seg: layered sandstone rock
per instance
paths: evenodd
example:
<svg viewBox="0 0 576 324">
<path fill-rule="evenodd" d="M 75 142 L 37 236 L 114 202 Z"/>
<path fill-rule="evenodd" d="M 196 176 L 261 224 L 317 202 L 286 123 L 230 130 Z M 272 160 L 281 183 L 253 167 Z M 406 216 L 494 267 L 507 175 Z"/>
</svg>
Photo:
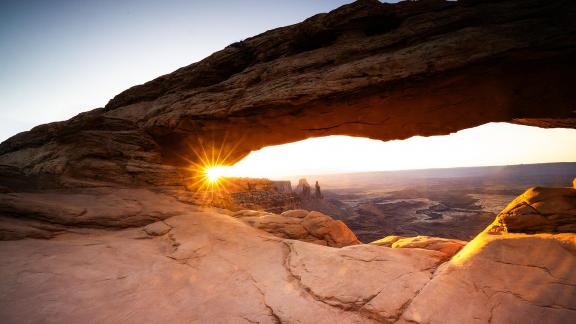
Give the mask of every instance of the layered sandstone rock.
<svg viewBox="0 0 576 324">
<path fill-rule="evenodd" d="M 532 233 L 557 233 L 576 232 L 576 188 L 548 188 L 537 187 L 529 189 L 509 204 L 497 217 L 498 222 L 495 227 L 500 226 L 509 232 Z"/>
<path fill-rule="evenodd" d="M 388 236 L 384 238 L 370 243 L 370 244 L 380 246 L 395 248 L 418 248 L 437 251 L 443 253 L 446 259 L 450 258 L 462 249 L 468 242 L 454 239 L 450 239 L 426 236 L 407 237 L 397 236 Z"/>
<path fill-rule="evenodd" d="M 93 188 L 77 189 L 73 191 L 65 191 L 17 192 L 0 194 L 0 218 L 7 217 L 45 221 L 52 224 L 117 228 L 133 226 L 140 226 L 176 215 L 182 214 L 185 209 L 176 199 L 164 194 L 145 189 L 105 187 L 101 188 Z"/>
<path fill-rule="evenodd" d="M 300 207 L 300 199 L 292 190 L 290 181 L 274 181 L 263 178 L 239 178 L 228 177 L 220 179 L 216 185 L 212 186 L 203 180 L 199 180 L 200 188 L 197 187 L 190 190 L 180 186 L 159 188 L 162 192 L 170 195 L 181 201 L 197 205 L 218 207 L 236 211 L 244 209 L 254 209 L 277 213 Z"/>
<path fill-rule="evenodd" d="M 375 0 L 362 0 L 310 18 L 301 23 L 272 30 L 231 45 L 201 61 L 125 91 L 114 98 L 105 107 L 83 113 L 67 121 L 42 125 L 13 137 L 0 145 L 0 185 L 11 187 L 7 174 L 21 173 L 26 176 L 54 176 L 55 183 L 60 185 L 64 177 L 140 185 L 189 186 L 189 163 L 200 159 L 193 153 L 220 147 L 226 164 L 236 162 L 253 150 L 312 137 L 331 135 L 353 135 L 385 140 L 402 139 L 417 135 L 440 135 L 494 121 L 513 122 L 548 127 L 572 127 L 576 125 L 573 112 L 576 99 L 572 84 L 576 69 L 573 58 L 576 41 L 576 2 L 567 0 L 442 1 L 430 0 L 385 4 Z"/>
<path fill-rule="evenodd" d="M 530 323 L 572 323 L 576 318 L 576 275 L 573 270 L 576 265 L 576 234 L 491 234 L 486 232 L 478 236 L 451 260 L 442 266 L 434 275 L 432 279 L 408 305 L 399 323 Z"/>
<path fill-rule="evenodd" d="M 49 240 L 24 240 L 0 242 L 0 319 L 2 323 L 134 322 L 153 323 L 170 322 L 351 323 L 397 322 L 402 323 L 571 323 L 576 317 L 574 299 L 576 279 L 572 270 L 576 265 L 576 234 L 552 234 L 482 233 L 447 263 L 442 252 L 404 246 L 399 248 L 370 245 L 352 245 L 340 249 L 278 237 L 247 225 L 238 218 L 213 210 L 200 211 L 195 207 L 175 202 L 183 213 L 144 227 L 116 231 L 70 228 Z M 311 212 L 296 210 L 285 213 L 284 217 L 305 219 Z M 245 211 L 246 217 L 261 215 L 256 211 Z"/>
<path fill-rule="evenodd" d="M 401 313 L 402 305 L 423 287 L 440 261 L 440 253 L 432 251 L 403 249 L 385 249 L 373 246 L 354 246 L 338 249 L 279 238 L 252 228 L 232 217 L 214 212 L 191 211 L 184 215 L 168 218 L 163 222 L 172 229 L 163 236 L 149 236 L 137 228 L 118 231 L 92 230 L 86 233 L 69 233 L 52 240 L 28 240 L 0 242 L 0 322 L 5 323 L 110 323 L 129 322 L 140 323 L 187 322 L 210 323 L 376 323 L 379 318 L 395 318 Z"/>
<path fill-rule="evenodd" d="M 323 135 L 342 134 L 389 140 L 413 136 L 445 134 L 491 121 L 505 121 L 548 127 L 575 127 L 573 81 L 576 22 L 574 0 L 435 1 L 411 1 L 393 5 L 365 0 L 311 18 L 300 24 L 279 28 L 232 45 L 206 59 L 118 95 L 106 107 L 83 113 L 67 121 L 42 125 L 0 144 L 0 238 L 11 240 L 0 243 L 0 323 L 163 323 L 167 322 L 246 323 L 573 323 L 576 318 L 575 292 L 576 242 L 575 233 L 543 234 L 539 231 L 572 231 L 572 191 L 536 189 L 519 199 L 491 226 L 446 263 L 446 253 L 424 249 L 437 246 L 427 240 L 411 239 L 400 248 L 359 244 L 344 225 L 315 212 L 293 211 L 278 215 L 253 211 L 235 215 L 226 210 L 205 210 L 191 204 L 189 160 L 199 162 L 193 151 L 222 146 L 228 164 L 261 147 Z M 295 240 L 290 237 L 336 246 L 353 245 L 339 248 Z"/>
<path fill-rule="evenodd" d="M 286 211 L 279 215 L 265 212 L 250 210 L 244 210 L 233 213 L 233 216 L 254 227 L 265 231 L 279 237 L 292 239 L 335 247 L 340 247 L 358 244 L 361 244 L 352 231 L 341 221 L 335 220 L 328 216 L 316 211 L 296 210 Z"/>
</svg>

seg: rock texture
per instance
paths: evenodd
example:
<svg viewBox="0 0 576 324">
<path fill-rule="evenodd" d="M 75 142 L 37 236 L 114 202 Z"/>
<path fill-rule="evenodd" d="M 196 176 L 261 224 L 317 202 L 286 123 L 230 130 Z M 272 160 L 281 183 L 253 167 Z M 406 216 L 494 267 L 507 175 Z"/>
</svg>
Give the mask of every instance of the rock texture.
<svg viewBox="0 0 576 324">
<path fill-rule="evenodd" d="M 501 226 L 509 232 L 534 233 L 576 233 L 576 188 L 550 188 L 537 187 L 529 189 L 513 201 L 497 216 L 498 226 Z"/>
<path fill-rule="evenodd" d="M 571 86 L 576 69 L 573 58 L 576 46 L 576 2 L 568 0 L 441 1 L 437 0 L 407 1 L 396 4 L 385 4 L 375 0 L 362 0 L 310 18 L 298 24 L 275 29 L 233 44 L 201 61 L 125 91 L 115 97 L 104 107 L 83 113 L 67 121 L 42 125 L 13 137 L 0 145 L 0 175 L 19 173 L 29 176 L 56 175 L 55 181 L 59 183 L 63 176 L 79 179 L 102 180 L 125 184 L 188 185 L 188 163 L 201 159 L 195 152 L 221 147 L 224 164 L 236 162 L 251 151 L 267 146 L 324 135 L 351 135 L 386 140 L 445 134 L 493 121 L 504 121 L 548 127 L 574 127 L 576 94 Z"/>
<path fill-rule="evenodd" d="M 408 237 L 396 236 L 389 236 L 382 239 L 369 243 L 373 245 L 395 248 L 418 248 L 437 251 L 443 253 L 446 259 L 450 258 L 462 249 L 468 242 L 459 240 L 425 236 Z"/>
<path fill-rule="evenodd" d="M 506 234 L 498 235 L 483 233 L 470 242 L 464 249 L 435 273 L 432 279 L 409 304 L 399 323 L 571 323 L 576 319 L 576 275 L 573 270 L 576 265 L 576 234 L 537 234 L 533 235 L 521 234 Z"/>
<path fill-rule="evenodd" d="M 440 260 L 439 253 L 431 251 L 402 249 L 391 250 L 373 246 L 354 246 L 338 249 L 278 238 L 248 226 L 230 216 L 212 212 L 190 211 L 184 215 L 169 218 L 163 221 L 172 228 L 169 233 L 148 240 L 139 228 L 116 231 L 92 230 L 88 233 L 63 235 L 51 240 L 25 240 L 0 243 L 0 322 L 5 323 L 111 323 L 128 322 L 137 323 L 186 322 L 209 323 L 376 323 L 375 317 L 393 317 L 398 315 L 402 303 L 423 286 Z M 394 290 L 394 301 L 386 298 L 389 290 Z M 343 286 L 341 280 L 351 279 Z M 333 272 L 336 265 L 341 272 Z M 322 283 L 316 278 L 326 278 Z"/>
<path fill-rule="evenodd" d="M 81 226 L 117 228 L 143 225 L 183 213 L 184 209 L 182 204 L 177 203 L 177 200 L 167 195 L 144 189 L 133 189 L 106 187 L 104 188 L 87 188 L 83 190 L 78 189 L 74 191 L 58 191 L 24 192 L 0 194 L 0 219 L 2 216 L 45 221 L 53 224 Z"/>
<path fill-rule="evenodd" d="M 180 186 L 174 187 L 161 188 L 162 192 L 173 196 L 181 201 L 197 205 L 218 207 L 236 211 L 246 209 L 264 210 L 269 212 L 280 213 L 287 210 L 299 208 L 301 204 L 301 200 L 292 190 L 290 181 L 274 181 L 262 178 L 237 178 L 227 177 L 219 180 L 217 186 L 205 186 L 204 188 L 195 190 L 188 190 Z"/>
<path fill-rule="evenodd" d="M 385 140 L 446 133 L 492 121 L 506 121 L 548 127 L 574 127 L 576 22 L 576 2 L 570 0 L 410 1 L 392 5 L 363 0 L 292 26 L 279 28 L 232 45 L 199 62 L 119 94 L 105 106 L 79 115 L 67 121 L 42 125 L 0 144 L 0 239 L 0 274 L 0 323 L 310 323 L 576 323 L 576 234 L 558 231 L 574 231 L 573 189 L 533 189 L 518 199 L 493 224 L 448 261 L 445 241 L 431 238 L 397 239 L 395 248 L 360 244 L 344 225 L 320 213 L 297 210 L 279 215 L 252 211 L 239 213 L 195 206 L 188 163 L 198 161 L 202 149 L 221 148 L 228 164 L 263 146 L 332 134 L 363 136 Z"/>
<path fill-rule="evenodd" d="M 394 248 L 371 245 L 358 245 L 336 248 L 281 238 L 252 227 L 223 211 L 206 210 L 176 202 L 183 213 L 145 227 L 116 230 L 70 228 L 49 240 L 30 239 L 0 242 L 0 323 L 109 323 L 128 322 L 141 323 L 186 322 L 209 323 L 480 323 L 572 323 L 576 317 L 576 278 L 573 270 L 576 265 L 576 234 L 532 234 L 483 232 L 447 263 L 443 252 L 410 247 Z M 311 213 L 301 210 L 286 212 L 285 217 L 302 219 Z"/>
<path fill-rule="evenodd" d="M 233 214 L 233 216 L 254 227 L 265 231 L 279 237 L 293 239 L 323 245 L 335 247 L 342 247 L 352 245 L 361 244 L 352 231 L 341 221 L 332 219 L 332 218 L 319 212 L 302 210 L 292 210 L 284 212 L 281 215 L 252 210 L 242 210 Z"/>
</svg>

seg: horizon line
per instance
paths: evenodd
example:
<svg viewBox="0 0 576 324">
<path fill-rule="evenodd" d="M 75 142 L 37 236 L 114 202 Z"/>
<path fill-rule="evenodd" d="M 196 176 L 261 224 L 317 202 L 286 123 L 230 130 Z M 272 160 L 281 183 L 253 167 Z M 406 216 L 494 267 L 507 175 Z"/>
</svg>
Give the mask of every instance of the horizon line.
<svg viewBox="0 0 576 324">
<path fill-rule="evenodd" d="M 480 168 L 503 167 L 512 167 L 517 166 L 538 165 L 561 164 L 576 164 L 576 161 L 560 161 L 558 162 L 527 163 L 513 164 L 489 165 L 468 166 L 446 167 L 427 168 L 409 169 L 387 170 L 358 171 L 347 171 L 340 173 L 313 174 L 302 174 L 298 175 L 288 176 L 287 177 L 298 177 L 321 176 L 346 175 L 357 174 L 377 173 L 394 172 L 419 171 L 441 170 L 456 169 L 465 169 Z M 231 178 L 262 179 L 275 180 L 280 181 L 283 179 L 262 178 L 240 177 L 230 177 Z"/>
</svg>

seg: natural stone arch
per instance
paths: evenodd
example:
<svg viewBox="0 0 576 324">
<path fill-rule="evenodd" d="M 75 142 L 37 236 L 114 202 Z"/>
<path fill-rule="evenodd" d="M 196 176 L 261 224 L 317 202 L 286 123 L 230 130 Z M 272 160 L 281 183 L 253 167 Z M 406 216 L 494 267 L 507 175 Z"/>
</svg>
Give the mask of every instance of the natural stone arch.
<svg viewBox="0 0 576 324">
<path fill-rule="evenodd" d="M 183 184 L 190 164 L 199 161 L 195 150 L 217 148 L 224 152 L 222 163 L 234 163 L 253 150 L 318 136 L 335 135 L 360 136 L 383 140 L 402 139 L 417 135 L 441 135 L 493 121 L 508 122 L 547 127 L 575 127 L 573 77 L 576 73 L 576 66 L 573 62 L 576 40 L 575 5 L 573 1 L 515 0 L 493 2 L 479 1 L 424 1 L 384 4 L 374 0 L 364 0 L 310 18 L 299 24 L 275 29 L 231 45 L 201 61 L 121 93 L 102 108 L 81 114 L 68 121 L 43 125 L 9 139 L 0 146 L 0 164 L 5 166 L 2 172 L 102 180 L 131 184 Z"/>
</svg>

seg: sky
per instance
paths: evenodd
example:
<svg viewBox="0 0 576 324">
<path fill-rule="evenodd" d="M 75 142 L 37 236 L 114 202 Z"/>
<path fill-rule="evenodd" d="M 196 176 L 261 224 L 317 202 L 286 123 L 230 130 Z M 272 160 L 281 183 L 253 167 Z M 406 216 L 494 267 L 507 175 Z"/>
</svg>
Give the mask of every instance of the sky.
<svg viewBox="0 0 576 324">
<path fill-rule="evenodd" d="M 112 97 L 126 89 L 200 60 L 230 44 L 274 28 L 297 23 L 317 13 L 329 11 L 349 2 L 341 0 L 312 1 L 308 0 L 221 0 L 217 1 L 183 0 L 108 0 L 89 1 L 80 0 L 1 0 L 0 8 L 0 141 L 42 123 L 68 119 L 81 112 L 104 106 Z"/>
<path fill-rule="evenodd" d="M 506 165 L 555 162 L 576 162 L 576 129 L 548 129 L 503 123 L 490 123 L 473 128 L 462 130 L 450 135 L 426 137 L 416 136 L 408 139 L 384 142 L 365 138 L 342 136 L 333 136 L 317 138 L 276 146 L 267 147 L 252 153 L 235 165 L 220 171 L 222 176 L 261 177 L 278 179 L 299 175 L 312 175 L 357 172 L 477 166 Z"/>
<path fill-rule="evenodd" d="M 230 44 L 273 28 L 297 23 L 314 14 L 330 11 L 350 1 L 271 0 L 211 1 L 177 0 L 109 0 L 89 1 L 67 0 L 2 0 L 0 6 L 0 141 L 39 124 L 67 119 L 83 111 L 103 106 L 115 95 L 126 89 L 195 62 Z M 576 161 L 576 135 L 574 130 L 548 130 L 504 124 L 490 124 L 448 136 L 386 142 L 337 136 L 313 139 L 276 147 L 270 147 L 251 154 L 237 166 L 234 172 L 250 176 L 281 176 L 285 174 L 305 174 L 440 167 L 568 161 Z"/>
</svg>

